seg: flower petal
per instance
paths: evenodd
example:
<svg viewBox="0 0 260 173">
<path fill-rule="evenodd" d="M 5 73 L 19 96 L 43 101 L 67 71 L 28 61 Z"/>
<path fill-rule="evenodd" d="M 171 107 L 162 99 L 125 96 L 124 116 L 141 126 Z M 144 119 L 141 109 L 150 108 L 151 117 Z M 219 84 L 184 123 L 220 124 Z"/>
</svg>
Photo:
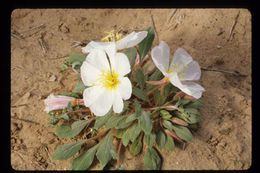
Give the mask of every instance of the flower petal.
<svg viewBox="0 0 260 173">
<path fill-rule="evenodd" d="M 96 48 L 99 49 L 103 49 L 110 43 L 104 42 L 98 42 L 93 41 L 89 42 L 86 46 L 82 48 L 82 52 L 84 53 L 88 53 L 92 50 Z"/>
<path fill-rule="evenodd" d="M 112 59 L 114 58 L 114 61 L 111 61 L 111 65 L 112 69 L 116 71 L 116 72 L 120 74 L 118 75 L 122 77 L 124 76 L 129 73 L 130 73 L 131 70 L 130 65 L 128 58 L 125 54 L 121 53 L 117 53 L 116 52 L 115 57 L 109 57 Z"/>
<path fill-rule="evenodd" d="M 119 50 L 132 47 L 138 44 L 147 36 L 148 32 L 146 31 L 142 31 L 140 32 L 133 32 L 128 35 L 122 39 L 116 42 L 117 46 L 118 51 Z"/>
<path fill-rule="evenodd" d="M 180 79 L 181 81 L 186 80 L 199 80 L 201 76 L 201 69 L 199 65 L 196 61 L 192 61 L 188 64 L 186 65 L 189 67 L 182 69 L 184 70 L 181 72 L 185 74 L 184 79 Z"/>
<path fill-rule="evenodd" d="M 106 90 L 101 94 L 100 94 L 98 98 L 89 106 L 90 110 L 97 116 L 102 116 L 106 114 L 110 109 L 112 105 L 114 100 L 114 96 L 113 92 L 110 92 Z"/>
<path fill-rule="evenodd" d="M 123 98 L 125 100 L 129 99 L 131 97 L 132 91 L 132 86 L 130 81 L 127 77 L 123 77 L 120 81 L 120 84 L 118 86 L 118 88 L 117 88 L 120 94 L 121 98 Z"/>
<path fill-rule="evenodd" d="M 98 78 L 99 78 L 100 70 L 96 68 L 97 67 L 92 65 L 86 61 L 84 61 L 80 69 L 81 71 L 81 78 L 84 84 L 84 85 L 89 86 L 91 86 L 96 83 Z"/>
<path fill-rule="evenodd" d="M 195 82 L 185 81 L 181 82 L 178 77 L 177 73 L 173 72 L 174 73 L 171 73 L 170 77 L 170 81 L 173 85 L 177 87 L 185 93 L 191 96 L 192 96 L 197 99 L 201 97 L 203 91 L 205 91 L 205 89 L 198 84 L 194 83 Z"/>
<path fill-rule="evenodd" d="M 124 106 L 123 103 L 122 97 L 121 97 L 119 92 L 114 92 L 114 97 L 113 106 L 113 110 L 115 113 L 119 113 L 122 112 Z"/>
<path fill-rule="evenodd" d="M 151 52 L 152 58 L 154 63 L 165 76 L 166 74 L 166 70 L 168 70 L 169 64 L 170 49 L 169 48 L 167 44 L 163 41 L 162 40 L 160 44 L 159 45 L 159 46 L 154 47 Z"/>
<path fill-rule="evenodd" d="M 178 48 L 174 54 L 172 61 L 170 65 L 170 68 L 174 66 L 176 64 L 180 66 L 182 65 L 186 65 L 193 61 L 191 56 L 183 49 L 182 48 Z M 182 69 L 179 69 L 179 71 L 182 71 Z"/>
<path fill-rule="evenodd" d="M 101 86 L 94 86 L 92 87 L 86 88 L 83 93 L 83 97 L 85 106 L 88 107 L 94 103 L 105 91 L 105 89 L 100 87 Z"/>
<path fill-rule="evenodd" d="M 110 69 L 108 60 L 107 59 L 105 51 L 101 49 L 93 49 L 88 55 L 85 61 L 86 61 L 93 66 L 100 70 L 101 70 L 105 71 Z"/>
</svg>

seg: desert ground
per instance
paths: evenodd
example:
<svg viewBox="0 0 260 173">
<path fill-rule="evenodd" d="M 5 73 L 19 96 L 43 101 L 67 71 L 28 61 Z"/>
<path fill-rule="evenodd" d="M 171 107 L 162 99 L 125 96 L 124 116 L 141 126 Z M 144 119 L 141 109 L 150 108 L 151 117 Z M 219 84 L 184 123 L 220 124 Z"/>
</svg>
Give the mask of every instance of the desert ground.
<svg viewBox="0 0 260 173">
<path fill-rule="evenodd" d="M 126 35 L 134 31 L 142 31 L 152 25 L 151 15 L 152 14 L 157 35 L 153 43 L 153 47 L 157 45 L 158 41 L 165 41 L 171 48 L 171 57 L 177 48 L 182 47 L 204 68 L 232 71 L 237 71 L 248 76 L 242 77 L 226 73 L 209 71 L 203 71 L 200 83 L 206 90 L 201 99 L 204 105 L 200 110 L 202 117 L 198 130 L 193 133 L 195 140 L 184 148 L 177 146 L 171 153 L 164 149 L 161 152 L 163 158 L 162 170 L 238 170 L 250 168 L 252 161 L 252 117 L 251 106 L 252 90 L 251 67 L 251 13 L 246 9 L 15 9 L 11 15 L 11 116 L 11 152 L 11 167 L 16 170 L 69 170 L 71 159 L 64 161 L 51 161 L 50 157 L 56 148 L 60 145 L 72 142 L 72 139 L 65 139 L 57 137 L 54 133 L 55 128 L 50 127 L 48 116 L 44 110 L 44 100 L 51 93 L 57 94 L 67 91 L 71 91 L 77 83 L 77 74 L 70 69 L 60 74 L 60 66 L 66 56 L 71 53 L 81 53 L 81 46 L 72 47 L 74 41 L 88 42 L 92 40 L 99 41 L 106 35 L 105 31 L 117 30 Z M 143 169 L 143 153 L 133 158 L 125 148 L 121 158 L 126 170 L 138 170 Z M 90 169 L 98 169 L 98 163 L 93 165 Z M 23 119 L 28 121 L 18 120 Z"/>
</svg>

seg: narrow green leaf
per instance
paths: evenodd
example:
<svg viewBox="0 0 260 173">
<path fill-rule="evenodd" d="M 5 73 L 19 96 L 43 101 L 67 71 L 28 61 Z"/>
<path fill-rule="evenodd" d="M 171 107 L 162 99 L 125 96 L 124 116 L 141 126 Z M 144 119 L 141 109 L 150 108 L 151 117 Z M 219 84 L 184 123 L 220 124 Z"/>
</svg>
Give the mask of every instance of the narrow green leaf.
<svg viewBox="0 0 260 173">
<path fill-rule="evenodd" d="M 112 110 L 110 110 L 107 114 L 103 116 L 97 117 L 95 122 L 94 129 L 98 130 L 101 126 L 103 126 L 112 115 Z"/>
<path fill-rule="evenodd" d="M 129 127 L 124 133 L 122 136 L 122 142 L 125 147 L 127 146 L 130 140 L 131 136 L 130 130 L 131 131 Z"/>
<path fill-rule="evenodd" d="M 135 47 L 130 47 L 132 48 L 129 48 L 122 52 L 125 54 L 126 54 L 129 60 L 131 67 L 131 72 L 133 67 L 134 66 L 137 53 L 137 51 Z"/>
<path fill-rule="evenodd" d="M 75 142 L 68 144 L 63 145 L 58 147 L 54 152 L 52 156 L 52 160 L 66 160 L 74 155 L 79 151 L 81 147 L 85 142 L 86 141 L 81 141 L 83 142 Z"/>
<path fill-rule="evenodd" d="M 97 147 L 100 145 L 95 145 L 95 146 L 90 149 L 89 149 L 86 151 L 85 151 L 79 156 L 73 160 L 72 160 L 71 164 L 71 168 L 69 169 L 74 170 L 85 170 L 89 168 L 92 163 L 94 159 L 95 154 L 97 150 Z"/>
<path fill-rule="evenodd" d="M 140 59 L 140 63 L 142 62 L 144 57 L 146 56 L 150 49 L 152 45 L 155 35 L 154 29 L 151 27 L 150 26 L 147 30 L 148 32 L 147 37 L 139 43 L 139 49 Z"/>
<path fill-rule="evenodd" d="M 173 125 L 172 127 L 175 132 L 177 136 L 186 141 L 191 142 L 193 141 L 193 137 L 191 132 L 190 131 L 187 127 L 177 125 Z"/>
<path fill-rule="evenodd" d="M 156 142 L 160 149 L 162 149 L 165 145 L 166 141 L 166 137 L 164 133 L 160 130 L 160 131 L 157 132 L 156 137 Z"/>
<path fill-rule="evenodd" d="M 145 134 L 147 134 L 147 135 L 151 133 L 152 129 L 152 121 L 150 115 L 150 113 L 143 111 L 142 110 L 141 116 L 137 119 L 139 120 L 138 122 L 140 127 L 141 127 Z"/>
<path fill-rule="evenodd" d="M 135 100 L 134 102 L 135 110 L 136 117 L 139 117 L 141 114 L 141 105 L 139 101 Z"/>
<path fill-rule="evenodd" d="M 142 139 L 142 135 L 140 135 L 139 138 L 134 141 L 130 146 L 130 154 L 134 156 L 140 153 L 141 150 L 143 146 Z"/>
<path fill-rule="evenodd" d="M 166 136 L 167 140 L 166 138 L 165 148 L 168 150 L 172 151 L 173 150 L 175 146 L 174 141 L 172 137 L 168 135 L 166 135 L 167 137 Z"/>
<path fill-rule="evenodd" d="M 80 133 L 88 123 L 88 121 L 86 120 L 80 120 L 73 122 L 72 126 L 71 127 L 70 129 L 70 125 L 66 124 L 62 124 L 62 125 L 56 128 L 55 133 L 58 136 L 66 138 L 70 138 L 74 137 Z"/>
<path fill-rule="evenodd" d="M 135 77 L 138 84 L 142 90 L 143 90 L 145 82 L 145 77 L 141 68 L 137 68 L 136 70 Z"/>
<path fill-rule="evenodd" d="M 98 160 L 99 160 L 101 164 L 101 168 L 102 170 L 111 159 L 112 158 L 111 149 L 113 149 L 113 145 L 112 136 L 110 133 L 109 135 L 107 135 L 105 139 L 102 142 L 98 148 L 97 151 L 96 155 Z"/>
<path fill-rule="evenodd" d="M 156 139 L 156 136 L 154 132 L 152 132 L 148 135 L 145 134 L 144 138 L 145 142 L 146 143 L 148 147 L 152 148 Z"/>
<path fill-rule="evenodd" d="M 146 93 L 144 93 L 146 92 L 138 88 L 133 87 L 132 90 L 133 95 L 134 95 L 140 99 L 144 100 L 145 101 L 149 101 L 149 99 Z"/>
<path fill-rule="evenodd" d="M 163 123 L 163 125 L 166 129 L 171 130 L 174 128 L 172 127 L 173 125 L 170 121 L 166 120 L 164 120 Z"/>
<path fill-rule="evenodd" d="M 79 98 L 81 97 L 77 94 L 72 92 L 64 92 L 58 95 L 70 96 L 71 97 Z"/>
<path fill-rule="evenodd" d="M 71 102 L 69 102 L 67 106 L 67 111 L 73 111 L 73 108 Z"/>
<path fill-rule="evenodd" d="M 148 148 L 147 151 L 144 156 L 144 166 L 146 170 L 160 170 L 161 164 L 161 159 L 157 152 L 154 148 Z"/>
<path fill-rule="evenodd" d="M 84 85 L 83 82 L 79 81 L 75 87 L 72 92 L 75 93 L 81 93 L 82 95 L 83 91 L 88 87 Z"/>
<path fill-rule="evenodd" d="M 153 95 L 155 103 L 157 106 L 161 106 L 163 103 L 163 97 L 161 95 L 159 90 L 158 89 L 154 91 Z"/>
</svg>

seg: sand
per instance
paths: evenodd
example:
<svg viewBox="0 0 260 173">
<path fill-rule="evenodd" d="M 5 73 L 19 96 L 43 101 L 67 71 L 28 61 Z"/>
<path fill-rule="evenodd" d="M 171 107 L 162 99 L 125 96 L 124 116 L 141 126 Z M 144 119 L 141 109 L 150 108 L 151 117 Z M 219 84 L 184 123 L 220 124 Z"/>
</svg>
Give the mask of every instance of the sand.
<svg viewBox="0 0 260 173">
<path fill-rule="evenodd" d="M 71 91 L 77 83 L 77 75 L 72 69 L 60 74 L 59 70 L 64 58 L 60 58 L 70 53 L 81 53 L 81 47 L 72 47 L 73 41 L 99 41 L 106 35 L 104 31 L 123 30 L 125 34 L 135 31 L 141 31 L 152 25 L 151 13 L 153 16 L 159 41 L 163 40 L 170 46 L 171 54 L 179 47 L 184 48 L 203 68 L 238 71 L 249 76 L 241 77 L 219 72 L 202 71 L 201 85 L 206 89 L 201 99 L 205 105 L 201 108 L 202 119 L 199 125 L 199 129 L 194 133 L 194 141 L 188 144 L 185 149 L 180 146 L 175 147 L 173 153 L 163 149 L 161 153 L 163 158 L 162 170 L 216 170 L 247 169 L 251 167 L 252 149 L 252 124 L 251 101 L 252 94 L 251 79 L 251 13 L 245 9 L 178 9 L 172 18 L 170 18 L 175 9 L 40 9 L 17 9 L 12 12 L 11 19 L 11 31 L 23 34 L 26 38 L 22 39 L 16 34 L 11 35 L 11 116 L 32 121 L 37 123 L 26 122 L 11 118 L 11 164 L 14 170 L 69 170 L 71 159 L 64 161 L 51 161 L 50 157 L 57 146 L 73 141 L 55 136 L 54 129 L 49 124 L 49 120 L 44 109 L 44 99 L 51 93 L 58 94 L 65 91 Z M 126 170 L 143 169 L 143 153 L 135 157 L 131 157 L 127 150 L 123 149 L 124 153 L 121 158 Z M 239 11 L 240 12 L 231 35 L 230 32 Z M 45 24 L 46 28 L 31 28 L 42 24 Z M 95 163 L 90 169 L 98 169 L 99 164 Z M 43 40 L 46 44 L 46 50 L 41 45 Z M 152 45 L 157 45 L 157 38 Z"/>
</svg>

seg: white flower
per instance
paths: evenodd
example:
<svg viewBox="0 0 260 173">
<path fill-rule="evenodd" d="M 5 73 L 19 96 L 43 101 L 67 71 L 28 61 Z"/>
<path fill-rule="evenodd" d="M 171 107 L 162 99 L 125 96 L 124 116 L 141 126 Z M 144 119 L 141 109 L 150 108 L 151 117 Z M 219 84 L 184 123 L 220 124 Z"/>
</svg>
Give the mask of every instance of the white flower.
<svg viewBox="0 0 260 173">
<path fill-rule="evenodd" d="M 122 53 L 116 53 L 116 44 L 109 44 L 102 49 L 94 48 L 91 50 L 86 59 L 83 63 L 81 67 L 81 79 L 85 85 L 90 87 L 84 90 L 83 95 L 85 106 L 89 107 L 94 114 L 98 116 L 102 116 L 106 114 L 110 109 L 113 105 L 113 112 L 120 113 L 123 109 L 123 99 L 125 100 L 130 98 L 132 92 L 132 88 L 130 80 L 124 76 L 130 72 L 130 64 L 128 59 L 126 55 Z"/>
<path fill-rule="evenodd" d="M 142 31 L 140 32 L 133 32 L 128 35 L 122 39 L 115 42 L 99 42 L 91 41 L 88 45 L 83 48 L 82 47 L 82 52 L 85 53 L 89 53 L 92 49 L 96 48 L 103 49 L 109 44 L 115 43 L 116 45 L 116 50 L 121 50 L 123 49 L 132 47 L 138 44 L 146 37 L 148 32 L 146 31 Z"/>
<path fill-rule="evenodd" d="M 153 48 L 151 53 L 153 61 L 157 67 L 163 74 L 165 76 L 166 80 L 170 81 L 173 85 L 177 87 L 185 93 L 197 99 L 201 97 L 202 93 L 202 92 L 206 90 L 201 86 L 198 84 L 194 82 L 191 81 L 195 80 L 199 80 L 201 75 L 201 71 L 200 67 L 196 61 L 193 61 L 192 57 L 183 49 L 182 48 L 178 48 L 174 55 L 171 63 L 169 62 L 170 56 L 170 50 L 168 46 L 165 42 L 161 41 L 160 45 Z"/>
</svg>

